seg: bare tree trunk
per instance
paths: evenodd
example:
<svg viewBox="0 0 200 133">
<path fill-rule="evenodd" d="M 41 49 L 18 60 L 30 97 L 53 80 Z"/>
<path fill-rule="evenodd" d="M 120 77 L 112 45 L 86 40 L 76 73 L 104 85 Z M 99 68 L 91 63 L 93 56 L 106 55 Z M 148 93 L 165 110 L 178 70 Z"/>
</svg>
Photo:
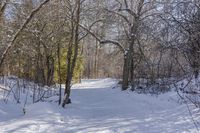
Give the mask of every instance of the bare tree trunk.
<svg viewBox="0 0 200 133">
<path fill-rule="evenodd" d="M 6 8 L 7 3 L 5 2 L 6 3 L 0 2 L 0 18 L 1 18 Z M 1 19 L 0 21 L 1 23 Z"/>
<path fill-rule="evenodd" d="M 47 74 L 46 77 L 47 75 L 46 84 L 47 85 L 49 86 L 53 84 L 54 69 L 54 60 L 52 56 L 51 55 L 47 56 L 46 60 L 47 58 L 47 64 L 46 62 L 47 68 Z"/>
<path fill-rule="evenodd" d="M 65 96 L 63 102 L 62 107 L 66 107 L 65 106 L 69 101 L 71 89 L 71 83 L 74 71 L 76 64 L 76 62 L 78 54 L 79 38 L 79 29 L 80 13 L 80 9 L 81 1 L 79 0 L 76 1 L 77 8 L 75 21 L 74 34 L 72 36 L 74 35 L 74 42 L 73 47 L 74 45 L 73 49 L 74 53 L 73 52 L 73 57 L 72 61 L 71 66 L 72 67 L 68 68 L 67 79 L 66 78 L 65 92 Z"/>
<path fill-rule="evenodd" d="M 125 53 L 124 58 L 123 74 L 122 90 L 126 90 L 128 88 L 129 84 L 129 71 L 130 73 L 129 68 L 129 58 L 127 54 L 129 53 Z"/>
<path fill-rule="evenodd" d="M 62 94 L 61 96 L 62 91 L 61 84 L 61 68 L 59 67 L 61 67 L 60 63 L 61 65 L 60 60 L 60 43 L 58 43 L 57 52 L 58 66 L 58 74 L 59 82 L 58 80 L 59 84 L 59 105 L 61 104 Z"/>
<path fill-rule="evenodd" d="M 98 43 L 96 39 L 95 55 L 95 62 L 94 66 L 95 64 L 94 68 L 95 66 L 94 70 L 95 78 L 98 78 Z"/>
<path fill-rule="evenodd" d="M 144 0 L 139 0 L 138 7 L 137 6 L 137 11 L 136 13 L 132 12 L 131 15 L 132 13 L 132 19 L 133 17 L 132 23 L 130 27 L 130 31 L 129 36 L 130 40 L 129 41 L 129 48 L 125 56 L 126 56 L 124 61 L 123 76 L 123 80 L 122 89 L 125 90 L 128 88 L 129 80 L 129 78 L 131 82 L 131 86 L 134 87 L 134 68 L 135 70 L 134 61 L 134 47 L 136 39 L 139 39 L 137 38 L 138 28 L 139 26 L 141 13 L 144 2 Z M 126 0 L 125 1 L 126 9 L 128 9 L 128 6 Z"/>
</svg>

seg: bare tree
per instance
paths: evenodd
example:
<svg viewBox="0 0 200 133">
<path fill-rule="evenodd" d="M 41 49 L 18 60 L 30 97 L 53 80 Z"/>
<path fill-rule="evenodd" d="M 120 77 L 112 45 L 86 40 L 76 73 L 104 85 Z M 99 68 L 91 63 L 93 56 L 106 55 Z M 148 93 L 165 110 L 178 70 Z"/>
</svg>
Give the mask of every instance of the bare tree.
<svg viewBox="0 0 200 133">
<path fill-rule="evenodd" d="M 14 45 L 16 43 L 14 43 L 15 41 L 22 31 L 31 20 L 40 9 L 48 2 L 50 1 L 48 0 L 46 0 L 43 2 L 36 8 L 32 11 L 25 21 L 13 36 L 10 41 L 10 42 L 7 47 L 6 49 L 1 56 L 0 63 L 0 67 L 2 67 L 3 62 L 6 56 L 9 51 Z"/>
<path fill-rule="evenodd" d="M 68 47 L 67 64 L 67 71 L 65 87 L 64 98 L 62 105 L 62 107 L 65 107 L 69 100 L 71 89 L 71 83 L 75 67 L 78 54 L 79 44 L 79 27 L 81 7 L 81 0 L 76 0 L 75 5 L 75 9 L 71 9 L 72 16 L 71 21 L 71 38 Z M 75 12 L 72 11 L 74 10 Z"/>
</svg>

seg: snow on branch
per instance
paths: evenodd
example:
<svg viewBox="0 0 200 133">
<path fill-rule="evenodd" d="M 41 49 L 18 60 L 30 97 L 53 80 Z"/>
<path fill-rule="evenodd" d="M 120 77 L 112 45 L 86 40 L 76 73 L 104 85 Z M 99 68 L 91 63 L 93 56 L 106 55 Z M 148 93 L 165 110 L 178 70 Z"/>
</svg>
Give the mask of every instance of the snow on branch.
<svg viewBox="0 0 200 133">
<path fill-rule="evenodd" d="M 25 21 L 17 31 L 12 38 L 8 44 L 7 48 L 5 50 L 2 55 L 0 59 L 0 67 L 1 67 L 7 54 L 9 51 L 14 45 L 14 43 L 15 41 L 22 31 L 27 25 L 35 15 L 46 3 L 50 1 L 51 0 L 46 0 L 42 2 L 38 7 L 33 10 L 32 11 Z"/>
<path fill-rule="evenodd" d="M 124 48 L 119 42 L 111 40 L 103 40 L 105 41 L 100 41 L 101 44 L 109 44 L 107 43 L 112 44 L 113 44 L 117 46 L 123 53 L 125 53 L 125 49 Z"/>
<path fill-rule="evenodd" d="M 98 37 L 97 36 L 97 35 L 92 32 L 91 32 L 90 28 L 91 30 L 91 25 L 89 29 L 80 24 L 79 25 L 80 27 L 93 37 L 101 44 L 113 44 L 117 46 L 120 50 L 121 51 L 124 53 L 125 53 L 125 50 L 123 46 L 118 42 L 111 40 L 102 40 Z M 94 23 L 96 23 L 95 21 L 92 25 L 93 27 Z"/>
</svg>

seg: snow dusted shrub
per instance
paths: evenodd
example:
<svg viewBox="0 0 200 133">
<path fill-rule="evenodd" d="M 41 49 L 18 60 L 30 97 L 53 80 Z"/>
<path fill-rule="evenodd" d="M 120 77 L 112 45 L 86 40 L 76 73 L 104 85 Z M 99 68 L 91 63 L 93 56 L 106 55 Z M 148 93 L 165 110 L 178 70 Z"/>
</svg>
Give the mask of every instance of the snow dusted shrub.
<svg viewBox="0 0 200 133">
<path fill-rule="evenodd" d="M 173 87 L 179 96 L 180 98 L 181 103 L 187 104 L 186 105 L 188 109 L 189 115 L 190 115 L 197 130 L 199 131 L 200 124 L 199 121 L 198 117 L 200 112 L 200 77 L 196 78 L 195 75 L 192 75 L 185 77 L 181 80 L 178 82 L 173 84 Z"/>
<path fill-rule="evenodd" d="M 35 103 L 40 101 L 44 101 L 47 98 L 57 95 L 57 91 L 56 86 L 52 87 L 43 86 L 45 87 L 43 87 L 35 83 L 21 79 L 18 78 L 13 76 L 11 78 L 10 76 L 8 77 L 4 76 L 6 77 L 0 77 L 0 86 L 3 86 L 4 90 L 0 89 L 3 91 L 3 96 L 2 96 L 5 102 L 8 102 L 8 100 L 13 101 L 17 103 L 25 103 L 23 104 L 31 103 Z"/>
<path fill-rule="evenodd" d="M 191 103 L 197 107 L 200 108 L 200 78 L 196 78 L 193 76 L 189 76 L 191 77 L 184 78 L 184 79 L 180 81 L 175 84 L 174 85 L 175 90 L 176 90 L 179 95 L 181 99 L 188 103 Z"/>
<path fill-rule="evenodd" d="M 156 95 L 170 91 L 170 85 L 172 81 L 171 81 L 168 79 L 158 79 L 153 82 L 148 80 L 149 79 L 139 78 L 141 79 L 136 79 L 134 82 L 134 86 L 133 86 L 129 88 L 133 91 L 136 91 L 138 93 L 153 94 L 157 94 Z"/>
</svg>

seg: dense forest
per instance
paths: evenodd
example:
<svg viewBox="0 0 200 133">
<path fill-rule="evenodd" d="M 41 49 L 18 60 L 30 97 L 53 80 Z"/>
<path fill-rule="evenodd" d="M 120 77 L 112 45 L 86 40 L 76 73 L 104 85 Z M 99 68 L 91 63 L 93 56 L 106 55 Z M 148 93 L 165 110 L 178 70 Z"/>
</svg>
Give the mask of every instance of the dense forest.
<svg viewBox="0 0 200 133">
<path fill-rule="evenodd" d="M 181 99 L 189 101 L 199 108 L 200 78 L 200 0 L 0 0 L 0 77 L 16 77 L 33 83 L 41 87 L 52 87 L 56 86 L 59 94 L 59 104 L 64 107 L 71 102 L 71 94 L 72 84 L 81 83 L 83 79 L 102 79 L 106 78 L 117 79 L 118 83 L 122 91 L 129 90 L 141 93 L 149 93 L 158 94 L 169 91 L 173 86 Z M 187 81 L 186 85 L 179 82 L 184 80 Z M 195 85 L 188 87 L 192 80 Z M 3 91 L 6 87 L 0 87 Z"/>
<path fill-rule="evenodd" d="M 81 78 L 98 78 L 109 77 L 123 79 L 122 84 L 122 89 L 126 90 L 130 84 L 134 88 L 141 78 L 147 79 L 149 84 L 155 84 L 157 79 L 165 79 L 174 78 L 178 79 L 188 74 L 192 74 L 197 78 L 199 74 L 199 25 L 199 2 L 191 0 L 186 1 L 166 0 L 167 1 L 151 0 L 147 1 L 143 0 L 131 1 L 105 0 L 101 1 L 95 0 L 78 0 L 72 1 L 66 0 L 47 0 L 42 3 L 42 1 L 23 0 L 2 2 L 1 3 L 1 71 L 3 75 L 13 75 L 33 81 L 42 85 L 51 85 L 57 83 L 66 83 L 66 90 L 70 91 L 70 85 L 72 81 L 79 82 Z"/>
</svg>

